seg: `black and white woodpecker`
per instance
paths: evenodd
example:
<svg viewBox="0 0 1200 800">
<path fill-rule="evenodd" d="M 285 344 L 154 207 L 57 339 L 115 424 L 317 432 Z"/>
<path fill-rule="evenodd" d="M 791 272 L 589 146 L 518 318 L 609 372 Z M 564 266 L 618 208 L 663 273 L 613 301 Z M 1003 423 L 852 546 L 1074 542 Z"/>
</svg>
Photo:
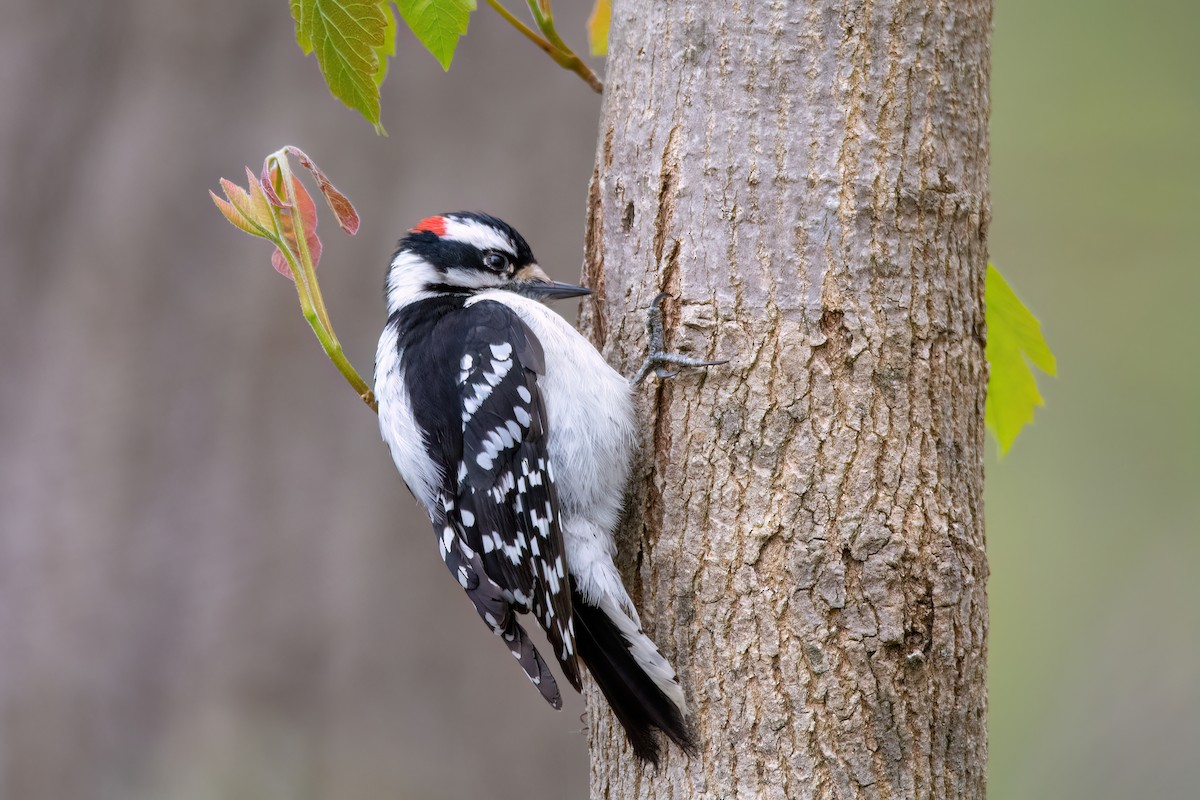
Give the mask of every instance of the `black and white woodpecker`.
<svg viewBox="0 0 1200 800">
<path fill-rule="evenodd" d="M 581 690 L 581 664 L 591 672 L 640 759 L 658 763 L 657 728 L 683 747 L 690 747 L 684 694 L 672 667 L 647 635 L 614 563 L 614 537 L 635 442 L 630 381 L 612 369 L 585 338 L 541 301 L 587 295 L 589 289 L 548 279 L 520 234 L 502 221 L 480 213 L 460 212 L 425 218 L 401 240 L 386 275 L 388 319 L 377 350 L 375 385 L 382 435 L 407 486 L 429 514 L 442 558 L 492 632 L 499 636 L 547 702 L 560 709 L 562 700 L 554 677 L 517 618 L 530 612 L 545 630 L 563 673 L 576 690 Z M 658 353 L 648 364 L 694 365 L 711 363 Z"/>
</svg>

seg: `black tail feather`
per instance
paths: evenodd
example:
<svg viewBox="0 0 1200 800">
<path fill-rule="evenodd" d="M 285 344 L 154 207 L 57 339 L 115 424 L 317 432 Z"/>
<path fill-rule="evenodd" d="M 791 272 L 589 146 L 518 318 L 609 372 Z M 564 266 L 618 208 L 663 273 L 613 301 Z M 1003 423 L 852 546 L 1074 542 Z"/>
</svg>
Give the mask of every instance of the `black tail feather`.
<svg viewBox="0 0 1200 800">
<path fill-rule="evenodd" d="M 574 611 L 576 640 L 579 656 L 587 666 L 624 730 L 636 756 L 657 766 L 660 753 L 660 745 L 654 733 L 655 729 L 661 730 L 685 750 L 692 751 L 694 745 L 679 708 L 668 698 L 654 681 L 638 664 L 630 652 L 626 639 L 602 609 L 587 604 L 572 584 L 572 603 Z"/>
</svg>

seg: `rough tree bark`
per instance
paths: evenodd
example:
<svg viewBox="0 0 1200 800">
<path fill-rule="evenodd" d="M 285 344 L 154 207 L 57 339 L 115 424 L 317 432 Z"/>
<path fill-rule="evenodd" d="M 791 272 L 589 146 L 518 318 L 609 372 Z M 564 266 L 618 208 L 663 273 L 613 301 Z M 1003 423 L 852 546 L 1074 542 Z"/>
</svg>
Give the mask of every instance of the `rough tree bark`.
<svg viewBox="0 0 1200 800">
<path fill-rule="evenodd" d="M 640 393 L 646 428 L 644 462 L 635 474 L 622 541 L 624 567 L 650 631 L 683 674 L 700 750 L 691 758 L 673 748 L 659 772 L 638 766 L 603 703 L 589 702 L 593 798 L 984 797 L 985 767 L 986 566 L 982 509 L 985 382 L 983 298 L 988 218 L 989 0 L 818 0 L 773 3 L 625 0 L 614 7 L 605 103 L 591 196 L 586 280 L 598 290 L 582 324 L 614 364 L 632 368 L 645 352 L 644 309 L 660 289 L 676 297 L 665 306 L 668 344 L 680 351 L 732 359 L 732 365 L 650 386 Z"/>
</svg>

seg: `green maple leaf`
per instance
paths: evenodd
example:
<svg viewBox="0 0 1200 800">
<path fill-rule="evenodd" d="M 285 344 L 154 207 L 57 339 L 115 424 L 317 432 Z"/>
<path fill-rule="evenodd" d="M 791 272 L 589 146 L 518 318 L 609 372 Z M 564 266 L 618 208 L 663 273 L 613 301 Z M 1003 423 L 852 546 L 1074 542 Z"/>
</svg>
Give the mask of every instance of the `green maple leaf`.
<svg viewBox="0 0 1200 800">
<path fill-rule="evenodd" d="M 382 134 L 386 133 L 380 123 L 380 101 L 379 86 L 386 71 L 386 57 L 394 52 L 395 22 L 385 0 L 290 0 L 290 9 L 296 24 L 296 39 L 304 54 L 316 53 L 318 63 L 331 93 L 349 107 L 358 111 Z"/>
<path fill-rule="evenodd" d="M 383 45 L 375 50 L 380 62 L 380 68 L 374 77 L 375 83 L 377 88 L 381 86 L 386 76 L 388 69 L 388 59 L 395 54 L 395 45 L 397 26 L 394 13 L 390 4 L 386 2 L 382 4 L 386 22 Z"/>
<path fill-rule="evenodd" d="M 997 439 L 1002 455 L 1008 451 L 1023 427 L 1033 421 L 1035 408 L 1044 405 L 1030 362 L 1048 375 L 1056 376 L 1056 359 L 1042 335 L 1040 324 L 995 268 L 989 263 L 986 276 L 986 317 L 988 332 L 986 355 L 990 370 L 987 392 L 985 422 Z"/>
<path fill-rule="evenodd" d="M 401 17 L 421 43 L 434 55 L 445 70 L 449 69 L 459 38 L 467 32 L 470 13 L 476 9 L 476 0 L 395 0 Z"/>
</svg>

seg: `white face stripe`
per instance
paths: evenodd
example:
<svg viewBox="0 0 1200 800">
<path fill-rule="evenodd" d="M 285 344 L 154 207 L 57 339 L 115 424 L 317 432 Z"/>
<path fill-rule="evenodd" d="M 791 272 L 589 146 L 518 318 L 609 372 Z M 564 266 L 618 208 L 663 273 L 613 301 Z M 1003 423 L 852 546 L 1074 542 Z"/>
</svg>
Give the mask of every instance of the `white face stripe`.
<svg viewBox="0 0 1200 800">
<path fill-rule="evenodd" d="M 473 246 L 481 250 L 499 250 L 515 258 L 516 254 L 513 244 L 509 240 L 507 236 L 491 226 L 473 219 L 456 217 L 451 215 L 443 217 L 445 221 L 445 232 L 441 238 L 456 240 Z"/>
<path fill-rule="evenodd" d="M 478 288 L 499 287 L 503 282 L 503 278 L 495 274 L 478 270 L 470 270 L 457 267 L 448 269 L 442 282 L 467 288 Z"/>
<path fill-rule="evenodd" d="M 401 251 L 396 256 L 390 266 L 387 276 L 387 301 L 389 313 L 393 313 L 407 304 L 433 295 L 426 289 L 429 285 L 444 282 L 436 269 L 421 257 L 411 251 Z"/>
</svg>

